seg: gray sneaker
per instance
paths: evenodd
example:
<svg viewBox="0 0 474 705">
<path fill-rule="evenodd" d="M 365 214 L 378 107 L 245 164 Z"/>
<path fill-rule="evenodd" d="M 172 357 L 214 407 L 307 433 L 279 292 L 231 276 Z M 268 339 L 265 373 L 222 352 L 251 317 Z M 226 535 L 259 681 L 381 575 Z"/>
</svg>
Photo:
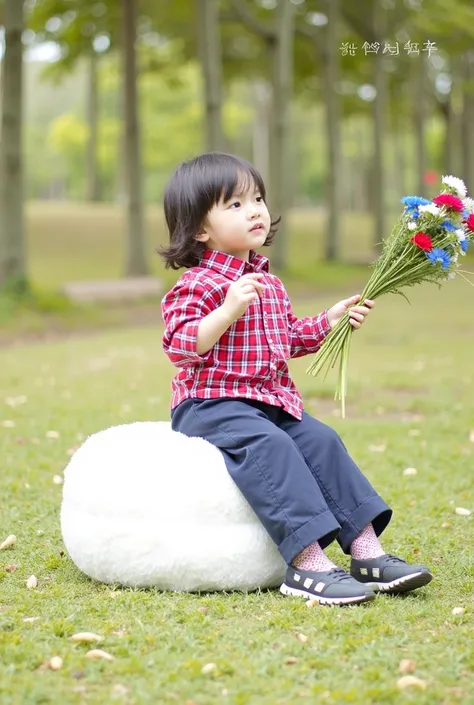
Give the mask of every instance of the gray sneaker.
<svg viewBox="0 0 474 705">
<path fill-rule="evenodd" d="M 328 571 L 318 572 L 301 570 L 290 565 L 287 570 L 284 583 L 280 586 L 280 592 L 284 595 L 302 597 L 315 600 L 322 605 L 350 605 L 373 600 L 376 596 L 371 588 L 363 585 L 342 569 L 336 567 Z"/>
<path fill-rule="evenodd" d="M 416 589 L 430 583 L 433 577 L 429 569 L 421 565 L 411 565 L 397 557 L 389 554 L 385 554 L 379 558 L 363 560 L 352 559 L 350 573 L 356 580 L 373 590 L 388 593 L 395 593 L 404 592 Z"/>
</svg>

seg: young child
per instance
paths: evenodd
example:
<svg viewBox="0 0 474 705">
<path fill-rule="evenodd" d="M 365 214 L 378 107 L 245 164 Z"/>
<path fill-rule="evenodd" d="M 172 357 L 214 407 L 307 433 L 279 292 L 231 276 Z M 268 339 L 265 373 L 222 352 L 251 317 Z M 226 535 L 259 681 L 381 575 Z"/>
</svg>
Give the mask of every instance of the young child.
<svg viewBox="0 0 474 705">
<path fill-rule="evenodd" d="M 272 243 L 278 221 L 272 222 L 265 201 L 265 186 L 259 173 L 245 160 L 223 153 L 208 153 L 178 166 L 165 193 L 164 208 L 171 244 L 160 251 L 168 267 L 186 270 L 162 300 L 164 350 L 178 370 L 172 384 L 172 428 L 187 435 L 205 438 L 222 451 L 230 475 L 278 547 L 288 567 L 281 591 L 284 595 L 303 596 L 325 604 L 341 605 L 372 600 L 376 591 L 393 592 L 412 590 L 432 581 L 430 570 L 385 553 L 378 538 L 390 521 L 392 512 L 352 460 L 337 432 L 305 413 L 301 397 L 289 374 L 287 359 L 316 352 L 327 334 L 348 309 L 353 328 L 359 328 L 374 304 L 368 300 L 356 305 L 361 297 L 353 296 L 314 317 L 296 318 L 283 283 L 269 271 L 269 261 L 255 250 Z M 344 553 L 351 555 L 350 574 L 335 565 L 323 551 L 336 537 Z"/>
</svg>

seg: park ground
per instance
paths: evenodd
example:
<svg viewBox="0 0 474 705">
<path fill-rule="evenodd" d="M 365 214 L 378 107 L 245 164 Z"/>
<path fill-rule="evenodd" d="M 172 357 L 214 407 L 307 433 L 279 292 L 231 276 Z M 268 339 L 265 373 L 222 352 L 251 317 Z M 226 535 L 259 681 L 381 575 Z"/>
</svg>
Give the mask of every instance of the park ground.
<svg viewBox="0 0 474 705">
<path fill-rule="evenodd" d="M 371 703 L 470 705 L 474 702 L 474 621 L 473 516 L 458 515 L 456 509 L 474 510 L 472 471 L 474 454 L 473 347 L 473 289 L 461 279 L 439 289 L 426 285 L 410 292 L 411 307 L 400 297 L 382 298 L 361 331 L 354 335 L 350 364 L 347 418 L 343 420 L 333 399 L 334 377 L 315 379 L 305 373 L 311 357 L 292 361 L 291 368 L 309 411 L 338 430 L 356 461 L 395 511 L 393 521 L 382 538 L 387 551 L 430 566 L 435 576 L 430 586 L 402 597 L 379 596 L 374 603 L 349 609 L 307 608 L 304 601 L 281 597 L 279 592 L 188 595 L 106 586 L 88 580 L 71 562 L 62 543 L 59 522 L 62 486 L 57 482 L 75 449 L 89 435 L 108 426 L 140 420 L 167 420 L 172 367 L 161 351 L 159 309 L 146 325 L 122 326 L 106 312 L 96 312 L 87 325 L 67 308 L 52 315 L 24 310 L 15 319 L 4 317 L 7 336 L 0 350 L 0 447 L 2 487 L 0 510 L 0 540 L 15 533 L 16 544 L 0 554 L 0 705 L 127 703 L 131 705 L 248 705 Z M 57 289 L 66 280 L 119 275 L 119 261 L 109 220 L 92 229 L 80 208 L 68 211 L 69 248 L 52 225 L 34 228 L 32 243 L 34 283 L 43 291 Z M 294 283 L 296 313 L 312 314 L 348 295 L 367 277 L 367 270 L 349 265 L 327 270 L 314 263 L 314 284 L 310 279 L 312 265 L 307 256 L 299 276 L 295 254 L 289 279 Z M 114 661 L 90 661 L 84 657 L 88 647 L 71 641 L 71 635 L 86 630 L 104 636 L 100 646 L 114 656 Z M 397 686 L 401 660 L 412 660 L 419 684 L 402 691 Z M 63 659 L 62 669 L 54 672 L 41 666 L 55 655 Z M 349 560 L 334 545 L 329 555 L 346 568 Z M 25 586 L 31 574 L 39 580 L 36 589 Z M 55 335 L 47 337 L 48 325 L 54 319 Z M 407 468 L 416 468 L 416 474 L 403 474 Z"/>
</svg>

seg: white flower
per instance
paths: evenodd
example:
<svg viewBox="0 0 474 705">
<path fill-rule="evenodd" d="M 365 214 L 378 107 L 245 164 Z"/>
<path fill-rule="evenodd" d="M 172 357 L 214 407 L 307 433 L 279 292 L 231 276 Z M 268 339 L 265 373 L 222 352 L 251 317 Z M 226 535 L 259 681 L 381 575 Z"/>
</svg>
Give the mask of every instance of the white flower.
<svg viewBox="0 0 474 705">
<path fill-rule="evenodd" d="M 465 208 L 468 212 L 473 213 L 474 211 L 474 199 L 468 197 L 462 201 Z"/>
<path fill-rule="evenodd" d="M 456 237 L 457 235 L 458 242 L 462 242 L 462 241 L 466 240 L 466 235 L 463 229 L 458 229 L 455 231 Z"/>
<path fill-rule="evenodd" d="M 454 272 L 449 272 L 447 276 L 447 279 L 450 280 L 454 280 L 456 276 L 456 273 Z"/>
<path fill-rule="evenodd" d="M 408 229 L 411 231 L 415 230 L 417 227 L 417 226 L 416 222 L 412 221 L 407 224 Z"/>
<path fill-rule="evenodd" d="M 458 252 L 455 252 L 452 256 L 451 258 L 455 265 L 456 264 L 458 263 L 459 254 Z"/>
<path fill-rule="evenodd" d="M 451 175 L 449 176 L 442 176 L 442 183 L 449 187 L 454 189 L 461 198 L 465 197 L 467 193 L 466 187 L 464 183 L 461 179 Z"/>
<path fill-rule="evenodd" d="M 435 204 L 429 204 L 427 205 L 422 205 L 418 206 L 418 209 L 420 213 L 429 213 L 435 216 L 439 215 L 440 213 L 440 208 Z"/>
</svg>

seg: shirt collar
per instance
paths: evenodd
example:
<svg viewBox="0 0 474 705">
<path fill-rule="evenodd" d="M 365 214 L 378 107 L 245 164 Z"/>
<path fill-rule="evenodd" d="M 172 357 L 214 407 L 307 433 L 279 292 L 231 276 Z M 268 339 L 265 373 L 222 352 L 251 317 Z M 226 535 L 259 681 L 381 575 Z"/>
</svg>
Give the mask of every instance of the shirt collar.
<svg viewBox="0 0 474 705">
<path fill-rule="evenodd" d="M 200 260 L 200 266 L 208 268 L 220 273 L 230 279 L 236 280 L 248 272 L 269 272 L 269 260 L 263 256 L 251 250 L 249 257 L 249 261 L 243 260 L 232 255 L 226 254 L 217 250 L 206 249 L 203 254 Z"/>
</svg>

